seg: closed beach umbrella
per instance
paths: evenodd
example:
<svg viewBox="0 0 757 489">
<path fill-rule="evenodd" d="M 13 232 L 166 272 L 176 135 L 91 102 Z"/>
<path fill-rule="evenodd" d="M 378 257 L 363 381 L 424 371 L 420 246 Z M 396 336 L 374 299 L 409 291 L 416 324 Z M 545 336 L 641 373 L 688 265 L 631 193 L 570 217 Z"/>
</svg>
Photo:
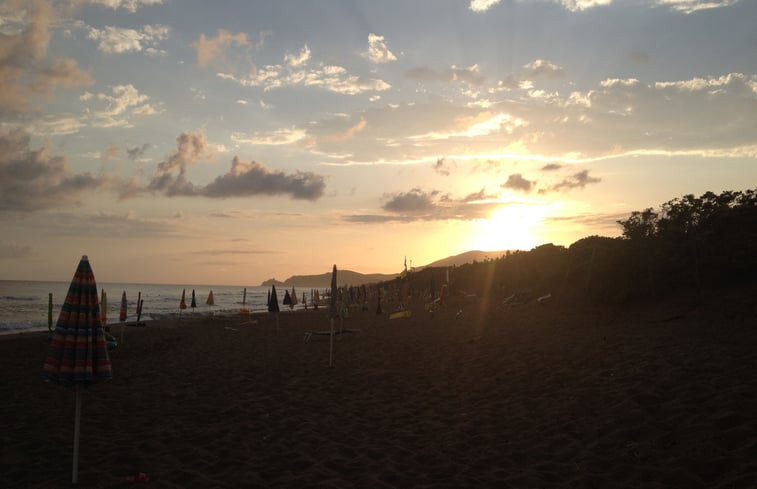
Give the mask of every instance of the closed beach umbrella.
<svg viewBox="0 0 757 489">
<path fill-rule="evenodd" d="M 126 320 L 127 316 L 127 301 L 125 289 L 122 294 L 121 304 L 120 308 L 119 319 L 122 322 Z"/>
<path fill-rule="evenodd" d="M 101 312 L 101 321 L 104 328 L 107 324 L 107 295 L 104 289 L 102 289 L 101 296 L 100 308 Z"/>
<path fill-rule="evenodd" d="M 294 305 L 298 304 L 298 300 L 296 292 L 294 287 L 292 288 L 291 299 L 291 303 L 292 309 Z"/>
<path fill-rule="evenodd" d="M 246 302 L 246 288 L 244 288 L 243 293 L 243 297 L 242 304 L 244 305 Z"/>
<path fill-rule="evenodd" d="M 47 355 L 44 362 L 42 376 L 46 380 L 75 388 L 75 413 L 72 482 L 78 483 L 78 468 L 79 438 L 81 414 L 81 389 L 112 378 L 111 364 L 101 320 L 96 281 L 87 257 L 83 255 L 71 283 L 48 347 Z"/>
<path fill-rule="evenodd" d="M 53 294 L 49 292 L 48 303 L 48 330 L 50 336 L 52 333 L 52 308 Z"/>
<path fill-rule="evenodd" d="M 187 308 L 186 302 L 185 299 L 185 289 L 183 289 L 182 295 L 180 303 L 180 309 L 183 310 Z"/>
<path fill-rule="evenodd" d="M 268 304 L 268 312 L 274 312 L 279 313 L 279 307 L 277 295 L 275 285 L 272 285 L 272 289 L 270 293 Z"/>
<path fill-rule="evenodd" d="M 119 320 L 121 323 L 121 344 L 124 340 L 124 323 L 127 317 L 127 301 L 125 289 L 122 294 L 119 316 Z"/>
<path fill-rule="evenodd" d="M 285 295 L 282 301 L 283 305 L 289 305 L 291 308 L 292 306 L 292 300 L 288 290 L 285 289 Z"/>
<path fill-rule="evenodd" d="M 209 293 L 206 303 L 208 305 L 213 306 L 214 304 L 214 297 L 212 289 Z"/>
<path fill-rule="evenodd" d="M 337 294 L 337 269 L 335 263 L 333 266 L 331 282 L 331 291 L 329 311 L 330 319 L 330 344 L 329 367 L 331 367 L 333 362 L 333 348 L 334 326 L 334 319 L 337 314 L 336 298 Z"/>
<path fill-rule="evenodd" d="M 193 289 L 192 293 L 192 297 L 190 307 L 194 309 L 195 308 L 197 307 L 196 299 L 195 294 L 195 290 Z"/>
<path fill-rule="evenodd" d="M 277 295 L 275 285 L 272 285 L 272 289 L 270 293 L 268 304 L 268 311 L 275 314 L 277 331 L 278 331 L 279 323 L 278 312 L 279 314 L 279 307 Z"/>
</svg>

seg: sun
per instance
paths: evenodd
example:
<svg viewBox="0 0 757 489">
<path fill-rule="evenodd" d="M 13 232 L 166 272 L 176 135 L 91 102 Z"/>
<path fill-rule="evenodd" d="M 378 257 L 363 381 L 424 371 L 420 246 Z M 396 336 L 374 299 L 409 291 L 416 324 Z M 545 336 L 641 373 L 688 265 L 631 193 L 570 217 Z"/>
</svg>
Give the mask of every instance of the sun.
<svg viewBox="0 0 757 489">
<path fill-rule="evenodd" d="M 477 229 L 471 245 L 477 249 L 485 251 L 512 250 L 529 250 L 540 244 L 540 230 L 549 211 L 547 206 L 531 204 L 508 204 L 493 212 L 490 218 L 478 221 L 475 225 Z"/>
</svg>

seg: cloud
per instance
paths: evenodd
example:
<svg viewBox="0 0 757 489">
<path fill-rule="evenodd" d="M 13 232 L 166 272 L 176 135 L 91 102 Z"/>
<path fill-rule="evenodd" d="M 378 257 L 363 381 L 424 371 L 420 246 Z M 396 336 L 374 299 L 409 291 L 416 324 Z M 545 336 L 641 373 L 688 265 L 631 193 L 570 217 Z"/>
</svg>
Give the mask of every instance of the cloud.
<svg viewBox="0 0 757 489">
<path fill-rule="evenodd" d="M 148 5 L 158 5 L 163 3 L 163 0 L 73 0 L 72 4 L 84 4 L 101 5 L 115 10 L 121 8 L 133 13 L 137 11 L 140 7 Z"/>
<path fill-rule="evenodd" d="M 162 112 L 162 107 L 147 103 L 150 97 L 141 93 L 132 84 L 120 85 L 111 87 L 112 94 L 100 93 L 95 95 L 88 92 L 79 98 L 85 101 L 95 100 L 106 103 L 106 107 L 101 110 L 93 110 L 87 114 L 95 127 L 130 127 L 131 125 L 128 119 L 130 115 L 141 116 L 154 115 Z"/>
<path fill-rule="evenodd" d="M 396 57 L 388 48 L 384 40 L 384 36 L 380 36 L 372 33 L 368 34 L 368 50 L 365 55 L 372 63 L 387 63 L 398 60 Z"/>
<path fill-rule="evenodd" d="M 493 6 L 499 3 L 502 0 L 471 0 L 470 2 L 469 9 L 475 12 L 484 12 Z"/>
<path fill-rule="evenodd" d="M 478 192 L 471 193 L 461 199 L 462 202 L 465 203 L 485 201 L 497 198 L 497 195 L 491 194 L 486 193 L 485 188 L 481 188 Z"/>
<path fill-rule="evenodd" d="M 158 164 L 157 171 L 148 185 L 148 190 L 170 196 L 201 196 L 211 198 L 247 197 L 259 195 L 286 195 L 294 199 L 307 200 L 316 200 L 322 196 L 325 188 L 325 182 L 323 177 L 314 173 L 297 171 L 291 174 L 269 169 L 262 164 L 254 161 L 244 162 L 238 157 L 234 157 L 229 171 L 205 186 L 196 186 L 187 180 L 186 173 L 189 166 L 202 159 L 210 156 L 209 147 L 203 132 L 181 133 L 177 139 L 177 150 L 167 158 Z"/>
<path fill-rule="evenodd" d="M 543 171 L 554 171 L 558 170 L 563 167 L 562 166 L 562 165 L 555 163 L 550 163 L 545 165 L 540 169 Z"/>
<path fill-rule="evenodd" d="M 325 187 L 324 177 L 314 173 L 298 171 L 292 174 L 271 170 L 256 161 L 245 162 L 234 156 L 230 171 L 224 175 L 218 177 L 212 182 L 197 192 L 201 195 L 213 198 L 246 197 L 260 195 L 285 195 L 298 200 L 316 200 L 323 195 Z"/>
<path fill-rule="evenodd" d="M 182 195 L 192 195 L 196 193 L 194 187 L 186 178 L 186 171 L 189 166 L 204 157 L 209 157 L 210 153 L 204 133 L 198 132 L 181 133 L 177 138 L 177 149 L 167 158 L 159 163 L 155 175 L 147 186 L 148 190 L 164 193 L 169 196 Z"/>
<path fill-rule="evenodd" d="M 224 57 L 224 53 L 231 45 L 244 46 L 249 46 L 250 42 L 246 33 L 241 33 L 233 34 L 224 29 L 219 29 L 215 38 L 207 38 L 204 33 L 195 41 L 191 45 L 196 49 L 197 55 L 197 65 L 204 69 L 210 61 L 215 59 Z"/>
<path fill-rule="evenodd" d="M 668 6 L 673 10 L 688 14 L 703 10 L 718 8 L 728 7 L 736 4 L 740 0 L 655 0 L 655 3 L 662 6 Z"/>
<path fill-rule="evenodd" d="M 438 192 L 434 191 L 427 193 L 418 188 L 415 188 L 405 193 L 399 193 L 391 195 L 388 201 L 381 207 L 386 211 L 398 213 L 410 213 L 414 214 L 421 213 L 426 213 L 434 209 L 435 205 L 432 199 Z"/>
<path fill-rule="evenodd" d="M 127 156 L 129 160 L 134 161 L 138 159 L 143 157 L 146 152 L 151 146 L 149 143 L 145 143 L 141 146 L 139 146 L 132 148 L 127 148 L 126 150 Z"/>
<path fill-rule="evenodd" d="M 558 0 L 560 4 L 568 10 L 572 12 L 582 11 L 587 9 L 596 7 L 601 6 L 606 6 L 611 4 L 613 0 Z"/>
<path fill-rule="evenodd" d="M 79 69 L 76 61 L 66 58 L 57 58 L 47 59 L 47 53 L 50 40 L 49 24 L 56 14 L 48 2 L 40 0 L 26 3 L 12 2 L 0 5 L 0 16 L 8 15 L 2 20 L 13 29 L 4 31 L 0 38 L 0 116 L 7 117 L 21 115 L 27 112 L 31 103 L 35 98 L 47 96 L 58 87 L 72 87 L 92 84 L 91 75 Z"/>
<path fill-rule="evenodd" d="M 335 65 L 322 65 L 317 68 L 308 69 L 299 67 L 276 65 L 268 65 L 257 70 L 255 74 L 244 77 L 239 77 L 226 73 L 217 73 L 220 78 L 234 81 L 242 86 L 262 87 L 266 91 L 288 86 L 316 87 L 341 94 L 354 95 L 369 91 L 386 91 L 392 86 L 381 79 L 368 78 L 349 74 L 344 67 Z"/>
<path fill-rule="evenodd" d="M 285 57 L 285 61 L 288 66 L 294 67 L 298 67 L 303 65 L 310 59 L 311 55 L 310 50 L 306 44 L 302 49 L 298 55 L 286 54 Z"/>
<path fill-rule="evenodd" d="M 481 85 L 485 79 L 480 72 L 479 65 L 475 64 L 466 68 L 459 68 L 453 65 L 448 69 L 441 71 L 436 71 L 432 69 L 424 67 L 416 68 L 408 70 L 405 74 L 407 78 L 422 82 L 462 82 L 474 85 Z"/>
<path fill-rule="evenodd" d="M 91 40 L 98 41 L 98 50 L 109 54 L 131 52 L 138 52 L 151 48 L 155 51 L 155 46 L 161 41 L 166 39 L 170 32 L 170 27 L 163 25 L 146 25 L 140 30 L 107 26 L 103 29 L 99 29 L 90 27 L 87 37 Z"/>
<path fill-rule="evenodd" d="M 524 65 L 524 75 L 528 77 L 533 77 L 542 76 L 550 78 L 558 78 L 564 74 L 564 69 L 548 61 L 542 59 L 538 59 L 530 63 Z"/>
<path fill-rule="evenodd" d="M 287 145 L 295 143 L 304 139 L 307 135 L 304 130 L 293 127 L 266 132 L 257 132 L 252 135 L 248 136 L 242 133 L 237 132 L 231 133 L 231 139 L 238 143 L 261 145 Z"/>
<path fill-rule="evenodd" d="M 107 183 L 105 178 L 85 173 L 76 175 L 71 172 L 67 159 L 60 156 L 50 156 L 46 147 L 30 149 L 30 136 L 20 128 L 0 134 L 0 211 L 23 211 L 27 212 L 59 207 L 78 203 L 85 194 L 98 190 Z"/>
<path fill-rule="evenodd" d="M 446 163 L 446 158 L 442 157 L 437 159 L 435 164 L 433 166 L 434 171 L 440 175 L 449 176 L 450 172 L 449 168 Z"/>
<path fill-rule="evenodd" d="M 536 182 L 525 179 L 520 173 L 519 173 L 509 175 L 507 181 L 500 186 L 503 188 L 509 189 L 525 193 L 529 193 L 535 186 Z"/>
<path fill-rule="evenodd" d="M 553 186 L 549 187 L 548 191 L 552 191 L 556 192 L 574 189 L 576 188 L 583 189 L 586 185 L 600 182 L 602 179 L 589 176 L 589 170 L 583 170 L 578 172 L 577 172 Z M 545 191 L 540 191 L 540 193 L 545 193 Z"/>
<path fill-rule="evenodd" d="M 404 222 L 444 220 L 458 220 L 463 221 L 488 218 L 492 212 L 506 205 L 500 202 L 482 201 L 494 197 L 485 193 L 484 188 L 461 199 L 454 199 L 447 195 L 441 195 L 438 190 L 426 191 L 419 188 L 414 188 L 409 191 L 385 195 L 386 200 L 381 209 L 389 214 L 360 214 L 346 215 L 341 218 L 347 222 L 364 223 Z"/>
</svg>

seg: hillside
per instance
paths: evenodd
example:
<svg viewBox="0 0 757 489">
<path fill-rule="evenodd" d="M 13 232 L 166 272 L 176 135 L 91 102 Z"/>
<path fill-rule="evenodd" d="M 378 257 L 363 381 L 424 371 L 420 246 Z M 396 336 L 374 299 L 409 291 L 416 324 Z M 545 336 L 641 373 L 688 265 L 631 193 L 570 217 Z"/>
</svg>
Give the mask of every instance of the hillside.
<svg viewBox="0 0 757 489">
<path fill-rule="evenodd" d="M 423 267 L 415 267 L 417 268 L 442 267 L 459 266 L 468 263 L 478 262 L 499 258 L 508 252 L 504 250 L 500 251 L 486 251 L 472 250 L 457 255 L 444 258 L 433 262 Z"/>
<path fill-rule="evenodd" d="M 432 267 L 442 267 L 459 266 L 467 263 L 480 262 L 501 257 L 507 251 L 486 251 L 472 250 L 461 254 L 444 258 L 421 267 L 414 267 L 415 270 Z M 330 287 L 331 272 L 317 275 L 294 275 L 282 281 L 272 278 L 261 283 L 261 287 L 269 285 L 303 287 Z M 364 274 L 348 270 L 338 270 L 338 285 L 348 284 L 353 286 L 387 281 L 395 279 L 400 273 L 388 274 Z"/>
<path fill-rule="evenodd" d="M 325 288 L 330 287 L 331 279 L 331 272 L 317 275 L 295 275 L 288 278 L 282 282 L 271 279 L 264 281 L 260 286 L 269 286 L 273 284 L 278 285 L 300 287 L 306 287 Z M 354 286 L 391 280 L 397 277 L 398 274 L 363 274 L 348 270 L 338 270 L 337 276 L 339 285 L 349 284 Z"/>
</svg>

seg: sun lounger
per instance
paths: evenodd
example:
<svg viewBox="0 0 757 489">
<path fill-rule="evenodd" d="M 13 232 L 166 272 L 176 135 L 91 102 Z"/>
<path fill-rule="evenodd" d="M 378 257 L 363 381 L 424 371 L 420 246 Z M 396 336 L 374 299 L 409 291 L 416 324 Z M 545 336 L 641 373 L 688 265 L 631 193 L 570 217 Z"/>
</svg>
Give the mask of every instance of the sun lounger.
<svg viewBox="0 0 757 489">
<path fill-rule="evenodd" d="M 317 336 L 327 336 L 331 334 L 331 331 L 306 331 L 304 335 L 304 342 L 309 342 L 312 336 L 316 335 Z M 334 330 L 332 334 L 336 335 L 344 333 L 362 332 L 358 329 L 342 329 L 340 330 Z"/>
</svg>

